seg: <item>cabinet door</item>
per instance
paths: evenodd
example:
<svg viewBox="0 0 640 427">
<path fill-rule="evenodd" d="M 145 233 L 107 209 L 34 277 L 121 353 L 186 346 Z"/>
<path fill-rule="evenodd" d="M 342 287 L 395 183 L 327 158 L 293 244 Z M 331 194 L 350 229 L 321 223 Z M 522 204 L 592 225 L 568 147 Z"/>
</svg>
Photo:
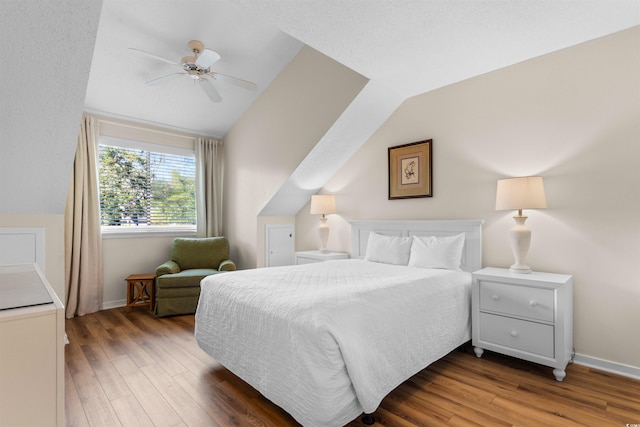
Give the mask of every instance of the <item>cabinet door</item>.
<svg viewBox="0 0 640 427">
<path fill-rule="evenodd" d="M 56 313 L 53 308 L 47 312 L 34 313 L 29 315 L 23 315 L 14 319 L 6 317 L 0 320 L 0 391 L 0 426 L 55 426 L 58 418 L 57 397 L 57 365 L 56 348 L 58 336 L 56 332 Z M 53 304 L 40 307 L 53 307 Z M 19 310 L 8 310 L 14 312 Z"/>
<path fill-rule="evenodd" d="M 290 265 L 294 264 L 294 229 L 292 224 L 266 224 L 266 253 L 265 259 L 267 267 Z"/>
</svg>

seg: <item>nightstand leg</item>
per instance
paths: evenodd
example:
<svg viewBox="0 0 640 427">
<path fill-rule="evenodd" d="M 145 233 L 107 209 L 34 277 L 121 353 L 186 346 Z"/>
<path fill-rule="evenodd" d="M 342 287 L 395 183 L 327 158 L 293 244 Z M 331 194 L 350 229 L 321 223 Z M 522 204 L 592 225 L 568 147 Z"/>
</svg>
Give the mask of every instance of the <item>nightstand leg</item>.
<svg viewBox="0 0 640 427">
<path fill-rule="evenodd" d="M 560 382 L 564 379 L 566 375 L 566 371 L 562 369 L 554 369 L 553 372 L 554 375 L 556 380 Z"/>
<path fill-rule="evenodd" d="M 474 352 L 478 358 L 482 357 L 483 353 L 484 353 L 484 349 L 483 349 L 479 347 L 474 347 Z"/>
</svg>

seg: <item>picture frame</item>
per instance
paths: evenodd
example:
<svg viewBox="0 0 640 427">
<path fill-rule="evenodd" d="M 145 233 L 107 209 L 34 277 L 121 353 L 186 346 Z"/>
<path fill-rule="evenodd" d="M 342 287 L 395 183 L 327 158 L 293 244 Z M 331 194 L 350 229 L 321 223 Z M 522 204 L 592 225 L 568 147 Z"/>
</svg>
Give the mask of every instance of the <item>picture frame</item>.
<svg viewBox="0 0 640 427">
<path fill-rule="evenodd" d="M 397 199 L 433 197 L 432 167 L 432 139 L 390 147 L 388 149 L 388 161 L 389 189 L 388 196 L 389 200 Z"/>
</svg>

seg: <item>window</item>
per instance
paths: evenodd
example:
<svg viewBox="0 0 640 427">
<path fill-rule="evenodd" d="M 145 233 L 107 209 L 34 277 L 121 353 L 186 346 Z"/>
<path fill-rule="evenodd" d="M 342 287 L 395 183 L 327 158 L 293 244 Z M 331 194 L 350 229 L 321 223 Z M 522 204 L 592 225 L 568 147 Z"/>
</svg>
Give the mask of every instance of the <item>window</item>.
<svg viewBox="0 0 640 427">
<path fill-rule="evenodd" d="M 160 232 L 196 232 L 196 214 L 195 159 L 192 151 L 101 136 L 98 148 L 101 224 L 103 233 Z"/>
</svg>

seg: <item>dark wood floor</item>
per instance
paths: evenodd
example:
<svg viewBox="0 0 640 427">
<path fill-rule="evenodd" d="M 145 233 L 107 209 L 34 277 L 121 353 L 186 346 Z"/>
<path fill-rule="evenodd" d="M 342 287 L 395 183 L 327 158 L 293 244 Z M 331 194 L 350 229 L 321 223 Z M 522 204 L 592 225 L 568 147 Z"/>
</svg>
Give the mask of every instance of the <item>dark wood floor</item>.
<svg viewBox="0 0 640 427">
<path fill-rule="evenodd" d="M 159 319 L 140 309 L 128 312 L 124 309 L 112 309 L 66 321 L 66 328 L 70 343 L 66 348 L 66 426 L 73 426 L 279 426 L 298 426 L 293 419 L 199 349 L 193 336 L 194 316 L 187 316 Z M 621 427 L 640 422 L 640 382 L 577 365 L 569 365 L 564 382 L 555 382 L 549 368 L 488 352 L 479 360 L 470 350 L 454 352 L 412 377 L 387 396 L 376 413 L 377 426 L 614 426 Z M 363 426 L 356 419 L 348 427 Z"/>
</svg>

